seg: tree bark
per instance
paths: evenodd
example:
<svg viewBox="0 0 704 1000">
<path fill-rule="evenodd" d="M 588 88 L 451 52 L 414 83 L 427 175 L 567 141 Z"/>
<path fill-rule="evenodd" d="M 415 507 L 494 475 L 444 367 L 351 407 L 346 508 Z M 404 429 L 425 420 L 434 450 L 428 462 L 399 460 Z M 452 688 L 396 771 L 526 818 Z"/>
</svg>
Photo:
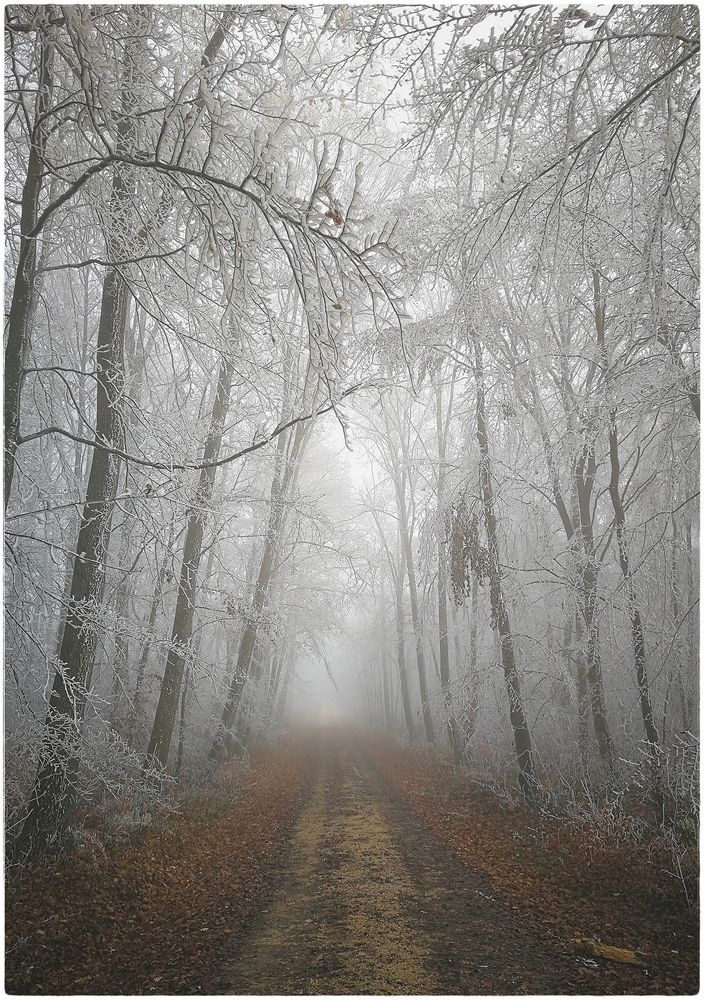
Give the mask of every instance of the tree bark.
<svg viewBox="0 0 704 1000">
<path fill-rule="evenodd" d="M 170 749 L 185 665 L 191 642 L 200 563 L 207 510 L 212 498 L 217 469 L 211 465 L 201 470 L 195 501 L 188 515 L 175 613 L 170 644 L 156 712 L 147 750 L 147 760 L 156 759 L 162 767 L 166 767 Z M 220 364 L 216 391 L 211 413 L 210 427 L 203 453 L 203 464 L 215 462 L 219 456 L 227 413 L 229 408 L 233 376 L 233 364 L 229 358 L 223 357 Z"/>
<path fill-rule="evenodd" d="M 405 557 L 402 553 L 401 562 L 395 577 L 395 592 L 394 597 L 397 640 L 397 665 L 399 676 L 405 720 L 409 738 L 412 743 L 415 738 L 415 729 L 407 669 L 404 618 L 403 583 L 405 572 Z"/>
<path fill-rule="evenodd" d="M 641 617 L 630 567 L 630 559 L 627 532 L 626 516 L 620 492 L 620 461 L 615 409 L 610 416 L 609 447 L 611 470 L 609 492 L 614 512 L 619 562 L 623 576 L 628 606 L 637 682 L 642 717 L 646 738 L 653 749 L 659 747 L 659 736 L 654 720 L 647 670 L 645 643 Z"/>
<path fill-rule="evenodd" d="M 461 765 L 464 754 L 462 734 L 455 715 L 451 687 L 449 645 L 449 629 L 447 605 L 448 576 L 443 524 L 446 471 L 446 456 L 445 429 L 443 421 L 441 370 L 439 370 L 435 387 L 435 413 L 438 459 L 437 492 L 436 537 L 438 566 L 437 587 L 438 613 L 439 667 L 448 738 L 456 768 Z"/>
<path fill-rule="evenodd" d="M 379 658 L 379 668 L 381 673 L 383 694 L 384 716 L 386 732 L 393 732 L 393 719 L 388 671 L 385 657 L 382 651 Z"/>
<path fill-rule="evenodd" d="M 399 524 L 399 535 L 405 560 L 409 589 L 412 627 L 413 627 L 419 688 L 426 740 L 430 745 L 435 743 L 434 727 L 429 698 L 421 616 L 418 596 L 412 544 L 406 500 L 406 470 L 399 468 L 397 455 L 390 453 Z M 387 410 L 383 409 L 389 443 L 392 439 Z M 406 461 L 407 457 L 405 444 L 400 434 L 399 442 Z"/>
<path fill-rule="evenodd" d="M 249 610 L 240 638 L 237 658 L 221 717 L 221 721 L 213 741 L 209 754 L 210 759 L 216 760 L 233 753 L 235 746 L 231 730 L 239 709 L 246 682 L 252 669 L 260 619 L 266 603 L 269 588 L 276 566 L 276 557 L 286 519 L 286 500 L 297 473 L 308 432 L 308 425 L 298 424 L 292 436 L 293 443 L 288 451 L 290 435 L 282 434 L 279 440 L 276 468 L 272 484 L 270 507 L 261 560 Z"/>
<path fill-rule="evenodd" d="M 415 734 L 411 695 L 409 685 L 406 651 L 405 632 L 404 597 L 405 559 L 404 549 L 400 545 L 397 562 L 388 545 L 377 511 L 372 509 L 372 513 L 381 544 L 386 556 L 388 568 L 394 591 L 394 612 L 396 631 L 396 661 L 399 678 L 404 715 L 409 740 L 413 742 Z"/>
<path fill-rule="evenodd" d="M 611 766 L 613 749 L 608 727 L 602 678 L 597 601 L 598 568 L 593 536 L 591 513 L 591 500 L 595 470 L 593 449 L 586 443 L 573 470 L 574 494 L 577 498 L 576 509 L 570 513 L 563 497 L 555 467 L 552 445 L 544 424 L 539 397 L 533 373 L 531 372 L 532 413 L 538 424 L 549 474 L 553 501 L 564 529 L 575 572 L 579 608 L 576 625 L 577 642 L 586 645 L 586 657 L 582 656 L 581 645 L 577 657 L 577 671 L 580 745 L 584 748 L 583 759 L 586 764 L 587 719 L 583 711 L 583 684 L 589 689 L 588 701 L 600 756 Z"/>
<path fill-rule="evenodd" d="M 134 736 L 140 713 L 143 682 L 153 638 L 154 628 L 168 570 L 168 561 L 171 554 L 175 539 L 175 520 L 171 520 L 168 539 L 159 568 L 153 594 L 150 604 L 145 638 L 141 650 L 136 673 L 136 679 L 133 699 L 131 731 Z"/>
<path fill-rule="evenodd" d="M 31 329 L 37 280 L 37 238 L 28 236 L 36 224 L 44 174 L 44 159 L 47 137 L 47 114 L 51 99 L 54 45 L 46 30 L 52 7 L 48 6 L 37 14 L 43 22 L 38 32 L 39 60 L 34 122 L 30 142 L 26 176 L 21 197 L 20 232 L 20 245 L 18 262 L 9 312 L 5 353 L 4 446 L 4 505 L 7 510 L 12 488 L 20 421 L 22 380 L 31 345 Z"/>
<path fill-rule="evenodd" d="M 93 451 L 85 503 L 77 541 L 69 601 L 46 719 L 41 760 L 30 801 L 30 810 L 20 838 L 20 849 L 44 854 L 54 839 L 61 840 L 73 810 L 76 786 L 80 732 L 90 685 L 98 631 L 85 617 L 96 611 L 103 597 L 111 523 L 121 463 L 115 452 L 95 447 Z M 96 444 L 105 442 L 121 450 L 123 434 L 123 347 L 129 292 L 118 272 L 110 270 L 104 280 L 98 338 Z M 119 201 L 126 196 L 127 184 L 120 170 L 116 170 L 112 196 Z"/>
<path fill-rule="evenodd" d="M 587 677 L 593 726 L 600 755 L 611 769 L 613 765 L 613 745 L 608 726 L 604 693 L 600 645 L 598 602 L 598 574 L 590 507 L 591 484 L 577 473 L 577 490 L 582 548 L 580 555 L 581 565 L 581 614 L 586 635 Z"/>
<path fill-rule="evenodd" d="M 488 541 L 490 600 L 500 647 L 501 658 L 509 704 L 509 711 L 519 772 L 519 784 L 527 800 L 535 800 L 537 790 L 533 770 L 531 738 L 524 711 L 517 668 L 510 620 L 503 591 L 500 552 L 497 528 L 486 417 L 485 386 L 482 352 L 477 335 L 472 334 L 475 364 L 477 438 L 480 456 L 480 489 Z"/>
<path fill-rule="evenodd" d="M 421 616 L 417 590 L 417 586 L 409 524 L 403 485 L 396 480 L 400 535 L 405 554 L 406 570 L 408 581 L 412 623 L 414 635 L 419 686 L 426 739 L 429 744 L 435 744 L 434 726 L 429 698 Z"/>
<path fill-rule="evenodd" d="M 576 660 L 575 667 L 578 717 L 578 747 L 583 769 L 588 765 L 589 727 L 589 701 L 586 666 L 583 651 L 583 634 L 580 616 L 576 611 L 575 616 Z"/>
</svg>

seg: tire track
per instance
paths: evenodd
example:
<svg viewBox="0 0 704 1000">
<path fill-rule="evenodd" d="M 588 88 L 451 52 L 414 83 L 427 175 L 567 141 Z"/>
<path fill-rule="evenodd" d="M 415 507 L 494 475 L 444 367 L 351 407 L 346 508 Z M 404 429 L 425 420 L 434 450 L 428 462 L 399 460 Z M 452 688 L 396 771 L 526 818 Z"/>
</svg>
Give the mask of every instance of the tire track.
<svg viewBox="0 0 704 1000">
<path fill-rule="evenodd" d="M 507 902 L 495 897 L 484 874 L 465 865 L 434 837 L 349 737 L 327 735 L 322 742 L 319 774 L 311 797 L 301 814 L 267 906 L 240 941 L 237 955 L 223 972 L 221 994 L 296 995 L 374 994 L 378 995 L 611 993 L 614 985 L 608 971 L 577 966 L 572 957 L 558 953 Z"/>
</svg>

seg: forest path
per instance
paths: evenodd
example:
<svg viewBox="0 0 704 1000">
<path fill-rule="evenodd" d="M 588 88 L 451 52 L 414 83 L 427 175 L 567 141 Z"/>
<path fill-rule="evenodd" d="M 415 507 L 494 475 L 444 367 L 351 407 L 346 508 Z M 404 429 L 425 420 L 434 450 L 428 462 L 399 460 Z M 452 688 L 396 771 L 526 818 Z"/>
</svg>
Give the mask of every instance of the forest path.
<svg viewBox="0 0 704 1000">
<path fill-rule="evenodd" d="M 493 898 L 485 879 L 465 866 L 433 838 L 415 815 L 399 801 L 379 774 L 349 740 L 331 737 L 323 741 L 317 777 L 309 800 L 295 827 L 291 848 L 271 886 L 267 904 L 239 942 L 238 958 L 223 971 L 219 992 L 242 994 L 450 994 L 559 992 L 567 988 L 565 958 L 550 951 L 508 905 Z"/>
</svg>

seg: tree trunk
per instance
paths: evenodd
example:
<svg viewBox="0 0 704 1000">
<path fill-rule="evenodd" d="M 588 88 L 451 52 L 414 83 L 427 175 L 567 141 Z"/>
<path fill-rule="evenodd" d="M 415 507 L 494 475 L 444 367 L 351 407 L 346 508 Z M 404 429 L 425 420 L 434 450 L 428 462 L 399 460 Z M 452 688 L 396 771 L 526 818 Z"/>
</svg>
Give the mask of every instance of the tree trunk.
<svg viewBox="0 0 704 1000">
<path fill-rule="evenodd" d="M 499 641 L 501 658 L 509 704 L 509 711 L 519 772 L 519 783 L 524 794 L 530 801 L 535 799 L 537 790 L 533 770 L 531 738 L 524 711 L 516 662 L 510 620 L 502 588 L 501 561 L 494 501 L 490 453 L 487 430 L 484 375 L 482 353 L 478 338 L 475 333 L 472 338 L 475 358 L 477 438 L 480 456 L 480 488 L 488 541 L 490 597 L 492 612 Z"/>
<path fill-rule="evenodd" d="M 575 612 L 575 638 L 576 642 L 575 655 L 576 659 L 575 666 L 578 716 L 578 749 L 583 768 L 587 768 L 589 755 L 588 751 L 589 743 L 589 702 L 586 667 L 583 651 L 583 635 L 580 614 Z"/>
<path fill-rule="evenodd" d="M 277 718 L 281 721 L 284 715 L 286 706 L 289 684 L 294 671 L 293 658 L 285 664 L 284 671 L 283 682 L 281 686 L 281 690 L 276 708 L 276 712 Z"/>
<path fill-rule="evenodd" d="M 112 728 L 120 734 L 124 734 L 127 721 L 125 707 L 129 681 L 128 677 L 130 660 L 129 651 L 129 638 L 126 628 L 126 624 L 129 612 L 129 593 L 127 582 L 123 580 L 118 589 L 115 602 L 115 637 L 113 659 L 113 676 L 110 703 L 110 723 Z"/>
<path fill-rule="evenodd" d="M 698 733 L 699 673 L 698 652 L 699 648 L 698 623 L 698 618 L 690 612 L 688 616 L 688 627 L 687 631 L 689 655 L 687 663 L 689 670 L 689 681 L 683 700 L 683 707 L 686 713 L 684 721 L 685 729 L 695 735 Z M 686 579 L 687 587 L 687 606 L 689 610 L 696 605 L 699 595 L 699 589 L 695 577 L 695 557 L 694 557 L 691 520 L 687 517 L 685 521 Z"/>
<path fill-rule="evenodd" d="M 600 757 L 612 766 L 612 744 L 608 728 L 602 679 L 598 614 L 596 609 L 598 571 L 591 519 L 591 500 L 595 470 L 593 450 L 589 445 L 585 445 L 573 471 L 574 494 L 577 498 L 576 511 L 569 512 L 560 487 L 554 461 L 552 446 L 543 421 L 541 406 L 533 372 L 531 372 L 532 413 L 538 424 L 549 474 L 554 504 L 564 529 L 574 568 L 579 606 L 576 631 L 578 642 L 586 644 L 586 658 L 579 647 L 577 658 L 578 697 L 580 708 L 580 744 L 584 750 L 583 760 L 586 764 L 587 729 L 589 724 L 582 708 L 583 690 L 579 687 L 583 682 L 589 690 L 589 703 Z"/>
<path fill-rule="evenodd" d="M 397 484 L 401 541 L 405 552 L 406 570 L 408 579 L 412 624 L 414 633 L 417 667 L 422 710 L 426 739 L 428 743 L 435 744 L 434 728 L 428 690 L 421 616 L 418 598 L 415 570 L 413 559 L 412 544 L 409 529 L 405 497 L 399 484 Z"/>
<path fill-rule="evenodd" d="M 180 776 L 182 769 L 185 744 L 186 721 L 187 703 L 189 690 L 193 685 L 193 664 L 189 663 L 186 667 L 184 681 L 182 688 L 180 707 L 179 734 L 178 733 L 177 756 L 175 771 L 175 776 Z"/>
<path fill-rule="evenodd" d="M 609 447 L 611 470 L 609 490 L 615 518 L 618 553 L 626 591 L 637 684 L 642 719 L 651 759 L 653 805 L 656 813 L 656 821 L 661 824 L 665 821 L 664 806 L 659 770 L 660 761 L 659 756 L 660 741 L 654 718 L 647 669 L 645 643 L 640 612 L 631 571 L 627 532 L 626 515 L 620 492 L 620 463 L 616 411 L 610 414 Z"/>
<path fill-rule="evenodd" d="M 272 678 L 270 704 L 271 715 L 275 715 L 275 706 L 280 690 L 283 677 L 294 651 L 294 646 L 293 642 L 289 637 L 284 643 L 282 647 L 276 654 L 273 659 L 272 666 Z"/>
<path fill-rule="evenodd" d="M 4 412 L 5 429 L 4 478 L 4 503 L 7 510 L 12 487 L 20 421 L 22 380 L 31 345 L 31 330 L 37 279 L 37 238 L 28 236 L 36 224 L 43 183 L 44 161 L 48 125 L 47 114 L 51 99 L 54 45 L 47 31 L 47 24 L 53 7 L 37 8 L 42 23 L 38 32 L 39 60 L 34 122 L 30 142 L 26 176 L 21 197 L 20 234 L 20 249 L 8 319 L 5 359 L 5 389 Z"/>
<path fill-rule="evenodd" d="M 609 437 L 609 444 L 611 471 L 609 490 L 615 517 L 618 554 L 626 591 L 641 712 L 646 738 L 652 747 L 659 747 L 659 737 L 654 720 L 647 670 L 645 645 L 641 617 L 631 573 L 625 511 L 620 494 L 620 466 L 616 412 L 612 410 Z"/>
<path fill-rule="evenodd" d="M 300 460 L 308 434 L 308 426 L 299 423 L 293 433 L 293 444 L 288 452 L 289 434 L 282 434 L 279 439 L 277 464 L 272 483 L 270 507 L 261 560 L 250 607 L 240 638 L 237 659 L 218 728 L 209 753 L 210 759 L 217 760 L 232 753 L 235 745 L 230 732 L 240 707 L 243 692 L 252 667 L 261 615 L 266 603 L 269 588 L 276 566 L 276 557 L 286 519 L 286 500 L 297 473 Z"/>
<path fill-rule="evenodd" d="M 447 601 L 448 576 L 443 525 L 446 467 L 445 429 L 443 425 L 441 369 L 435 387 L 435 413 L 438 459 L 436 537 L 438 565 L 437 587 L 438 611 L 439 669 L 449 744 L 452 750 L 455 767 L 461 766 L 464 753 L 463 741 L 460 728 L 456 719 L 452 699 L 450 667 Z"/>
<path fill-rule="evenodd" d="M 406 502 L 406 471 L 399 468 L 397 456 L 393 452 L 390 456 L 393 470 L 393 476 L 399 522 L 399 535 L 405 559 L 408 580 L 411 611 L 411 618 L 414 635 L 418 678 L 425 732 L 427 743 L 435 744 L 435 735 L 427 682 L 427 675 L 423 642 L 422 623 L 418 598 L 413 552 Z M 388 440 L 392 441 L 388 416 L 384 408 L 384 413 Z M 399 443 L 406 459 L 405 446 L 400 434 Z"/>
<path fill-rule="evenodd" d="M 458 613 L 463 607 L 452 603 L 455 647 L 456 672 L 461 684 L 460 691 L 460 710 L 455 712 L 461 741 L 461 754 L 459 766 L 463 766 L 467 760 L 470 744 L 476 730 L 479 702 L 479 688 L 477 674 L 477 661 L 478 585 L 477 576 L 473 572 L 471 588 L 471 605 L 468 656 L 462 654 L 459 634 Z"/>
<path fill-rule="evenodd" d="M 44 854 L 54 843 L 61 843 L 72 816 L 76 796 L 81 733 L 87 697 L 91 684 L 98 630 L 89 618 L 97 612 L 103 599 L 112 517 L 120 477 L 121 459 L 116 452 L 124 450 L 125 340 L 131 294 L 119 270 L 108 266 L 103 283 L 96 355 L 96 409 L 95 434 L 86 494 L 77 541 L 69 599 L 45 725 L 40 761 L 26 819 L 18 844 L 18 850 Z M 112 261 L 125 257 L 125 227 L 130 233 L 136 228 L 134 169 L 129 165 L 119 164 L 114 167 L 109 208 L 112 227 L 106 239 L 106 254 Z M 135 142 L 135 108 L 140 106 L 135 84 L 136 68 L 143 51 L 145 36 L 136 30 L 125 41 L 121 88 L 121 108 L 117 126 L 117 149 L 130 152 Z M 135 29 L 142 14 L 139 7 L 134 7 Z"/>
<path fill-rule="evenodd" d="M 120 460 L 114 453 L 98 447 L 101 442 L 122 449 L 123 369 L 123 347 L 129 292 L 118 272 L 110 270 L 104 280 L 97 353 L 97 395 L 96 446 L 93 450 L 85 504 L 75 550 L 78 554 L 74 562 L 70 595 L 46 721 L 41 760 L 30 802 L 30 810 L 21 835 L 20 849 L 43 854 L 54 837 L 61 839 L 72 815 L 76 786 L 80 730 L 91 679 L 98 629 L 86 622 L 86 614 L 94 613 L 102 600 L 112 516 L 120 469 Z M 112 194 L 118 201 L 125 197 L 125 180 L 117 169 Z"/>
<path fill-rule="evenodd" d="M 156 712 L 147 751 L 147 760 L 155 758 L 162 767 L 166 767 L 170 749 L 185 665 L 191 643 L 198 578 L 207 509 L 213 496 L 216 468 L 212 466 L 202 469 L 194 504 L 188 515 L 175 613 L 170 644 Z M 203 453 L 203 464 L 217 461 L 220 451 L 226 418 L 229 407 L 234 367 L 230 359 L 223 357 L 220 364 L 216 391 L 211 413 L 210 427 Z"/>
<path fill-rule="evenodd" d="M 372 509 L 372 515 L 374 519 L 381 544 L 386 555 L 389 573 L 394 589 L 394 612 L 396 631 L 396 661 L 400 684 L 404 715 L 409 740 L 413 742 L 415 735 L 411 695 L 409 685 L 406 652 L 404 602 L 405 554 L 401 545 L 398 555 L 398 565 L 389 547 L 377 512 Z"/>
<path fill-rule="evenodd" d="M 603 685 L 600 646 L 596 557 L 594 550 L 591 523 L 587 524 L 581 514 L 581 531 L 584 548 L 583 556 L 584 560 L 581 578 L 581 614 L 586 637 L 587 678 L 593 726 L 600 755 L 611 769 L 613 766 L 613 745 L 609 731 L 607 719 Z"/>
<path fill-rule="evenodd" d="M 413 742 L 415 735 L 415 730 L 407 670 L 403 597 L 403 581 L 405 573 L 405 557 L 402 553 L 399 569 L 395 576 L 395 609 L 397 640 L 397 663 L 406 725 L 410 741 Z"/>
<path fill-rule="evenodd" d="M 152 642 L 155 623 L 168 570 L 168 562 L 175 540 L 175 519 L 171 520 L 168 539 L 159 568 L 148 614 L 146 634 L 137 667 L 135 688 L 133 699 L 131 732 L 134 736 L 139 717 L 141 706 L 142 688 Z"/>
<path fill-rule="evenodd" d="M 384 713 L 385 727 L 387 732 L 393 732 L 393 719 L 388 671 L 385 657 L 382 652 L 379 659 L 379 667 L 382 679 Z"/>
</svg>

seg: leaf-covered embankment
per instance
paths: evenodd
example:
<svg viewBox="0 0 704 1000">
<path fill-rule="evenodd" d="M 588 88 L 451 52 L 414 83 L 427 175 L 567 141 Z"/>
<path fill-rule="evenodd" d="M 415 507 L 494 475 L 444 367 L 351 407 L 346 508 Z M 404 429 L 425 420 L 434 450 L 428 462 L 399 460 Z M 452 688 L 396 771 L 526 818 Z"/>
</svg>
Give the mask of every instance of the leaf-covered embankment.
<svg viewBox="0 0 704 1000">
<path fill-rule="evenodd" d="M 380 738 L 365 747 L 373 763 L 408 806 L 421 817 L 426 825 L 468 864 L 485 872 L 494 893 L 527 917 L 567 953 L 575 952 L 575 938 L 595 938 L 603 943 L 642 951 L 648 955 L 647 976 L 627 966 L 611 965 L 615 992 L 640 992 L 690 993 L 698 989 L 698 914 L 688 908 L 681 882 L 666 871 L 672 857 L 657 843 L 638 845 L 629 837 L 605 839 L 596 824 L 546 818 L 518 804 L 506 805 L 474 784 L 466 771 L 457 774 L 433 752 L 410 750 Z"/>
<path fill-rule="evenodd" d="M 140 842 L 92 856 L 78 851 L 58 867 L 41 869 L 8 888 L 6 920 L 6 989 L 13 993 L 55 994 L 76 993 L 195 993 L 231 952 L 235 938 L 253 913 L 308 793 L 314 758 L 314 744 L 285 740 L 253 752 L 251 768 L 243 774 L 243 794 L 227 805 L 205 798 L 169 819 L 162 829 L 149 831 Z"/>
</svg>

